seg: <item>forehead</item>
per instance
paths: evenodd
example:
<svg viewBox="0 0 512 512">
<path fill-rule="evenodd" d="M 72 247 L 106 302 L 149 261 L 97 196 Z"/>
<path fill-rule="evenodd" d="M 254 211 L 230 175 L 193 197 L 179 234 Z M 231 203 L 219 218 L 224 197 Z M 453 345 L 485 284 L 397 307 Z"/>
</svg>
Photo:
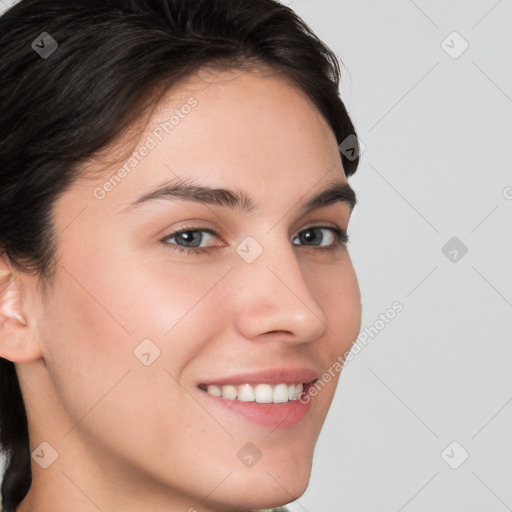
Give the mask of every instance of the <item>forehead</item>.
<svg viewBox="0 0 512 512">
<path fill-rule="evenodd" d="M 93 169 L 94 187 L 89 183 L 89 193 L 100 188 L 105 194 L 104 202 L 117 203 L 118 208 L 125 207 L 167 181 L 193 181 L 213 187 L 228 187 L 246 191 L 260 205 L 262 198 L 269 206 L 282 208 L 284 203 L 302 196 L 314 189 L 321 189 L 336 180 L 346 182 L 336 141 L 331 129 L 308 97 L 288 80 L 274 71 L 265 68 L 248 71 L 235 70 L 221 71 L 203 70 L 168 92 L 159 102 L 133 147 L 133 152 L 125 159 L 115 159 L 115 163 L 106 167 L 93 160 L 88 165 Z M 118 147 L 126 149 L 125 140 L 118 141 Z M 116 157 L 115 148 L 108 157 Z"/>
</svg>

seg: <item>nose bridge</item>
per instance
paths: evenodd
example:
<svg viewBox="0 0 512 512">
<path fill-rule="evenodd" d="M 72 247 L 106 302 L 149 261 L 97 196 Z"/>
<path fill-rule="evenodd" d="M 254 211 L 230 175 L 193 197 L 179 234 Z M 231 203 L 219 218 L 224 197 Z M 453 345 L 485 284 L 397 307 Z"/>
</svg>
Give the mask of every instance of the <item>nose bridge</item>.
<svg viewBox="0 0 512 512">
<path fill-rule="evenodd" d="M 236 249 L 240 259 L 234 272 L 239 285 L 237 292 L 237 319 L 238 327 L 247 338 L 254 338 L 261 334 L 276 331 L 286 331 L 290 341 L 308 342 L 318 338 L 328 328 L 326 315 L 312 294 L 304 277 L 303 272 L 292 245 L 277 231 L 258 237 L 264 242 L 261 243 L 253 237 L 246 237 Z"/>
</svg>

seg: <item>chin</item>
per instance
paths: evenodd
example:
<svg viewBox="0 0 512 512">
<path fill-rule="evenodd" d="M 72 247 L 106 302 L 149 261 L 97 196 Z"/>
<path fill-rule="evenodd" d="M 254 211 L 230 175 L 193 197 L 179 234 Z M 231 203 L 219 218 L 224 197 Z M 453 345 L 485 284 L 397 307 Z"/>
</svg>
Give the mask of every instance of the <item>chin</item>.
<svg viewBox="0 0 512 512">
<path fill-rule="evenodd" d="M 268 465 L 259 469 L 255 466 L 251 469 L 240 471 L 234 471 L 226 480 L 226 485 L 222 485 L 222 494 L 219 490 L 215 493 L 216 503 L 220 510 L 245 511 L 257 511 L 261 509 L 268 509 L 285 505 L 295 500 L 304 494 L 308 486 L 311 472 L 311 459 L 302 460 L 300 464 L 291 464 L 283 461 L 282 465 Z M 213 495 L 207 502 L 210 506 L 213 505 Z"/>
<path fill-rule="evenodd" d="M 269 492 L 269 482 L 264 486 L 260 487 L 256 485 L 245 493 L 235 491 L 230 496 L 226 496 L 224 500 L 221 498 L 216 500 L 208 499 L 206 503 L 216 509 L 232 512 L 255 512 L 284 506 L 292 502 L 301 496 L 306 490 L 307 484 L 298 492 L 290 492 L 285 488 L 273 489 Z M 294 489 L 298 489 L 295 483 Z"/>
</svg>

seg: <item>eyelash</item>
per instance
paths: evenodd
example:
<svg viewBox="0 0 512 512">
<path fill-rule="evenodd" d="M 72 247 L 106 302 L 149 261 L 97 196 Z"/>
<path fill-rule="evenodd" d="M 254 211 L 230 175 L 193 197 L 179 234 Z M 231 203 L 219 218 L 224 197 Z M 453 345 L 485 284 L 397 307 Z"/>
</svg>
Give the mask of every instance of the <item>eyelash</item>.
<svg viewBox="0 0 512 512">
<path fill-rule="evenodd" d="M 331 226 L 311 226 L 298 232 L 298 235 L 304 231 L 316 229 L 325 229 L 329 230 L 333 233 L 334 237 L 333 243 L 327 246 L 316 246 L 298 245 L 298 247 L 309 247 L 318 250 L 328 252 L 333 252 L 341 247 L 345 247 L 349 243 L 349 238 L 345 231 Z M 189 248 L 174 244 L 169 243 L 168 240 L 183 233 L 190 232 L 206 232 L 218 238 L 218 234 L 213 230 L 196 227 L 190 226 L 192 227 L 186 227 L 172 233 L 161 239 L 161 242 L 168 246 L 172 250 L 178 251 L 182 253 L 185 252 L 189 254 L 201 254 L 199 253 L 211 254 L 204 248 Z"/>
</svg>

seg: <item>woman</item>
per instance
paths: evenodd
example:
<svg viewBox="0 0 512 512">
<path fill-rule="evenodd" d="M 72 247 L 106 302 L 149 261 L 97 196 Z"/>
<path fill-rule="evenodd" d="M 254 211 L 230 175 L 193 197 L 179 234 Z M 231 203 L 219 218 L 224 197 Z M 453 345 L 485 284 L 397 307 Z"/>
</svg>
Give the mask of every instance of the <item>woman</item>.
<svg viewBox="0 0 512 512">
<path fill-rule="evenodd" d="M 117 510 L 130 511 L 245 511 L 283 506 L 302 495 L 308 484 L 314 446 L 333 397 L 339 373 L 331 369 L 358 336 L 361 312 L 359 287 L 346 245 L 346 230 L 356 198 L 346 179 L 358 168 L 356 132 L 338 95 L 339 70 L 336 58 L 290 9 L 272 0 L 105 0 L 97 4 L 80 0 L 24 0 L 0 18 L 0 251 L 1 441 L 7 464 L 1 490 L 4 512 Z"/>
</svg>

